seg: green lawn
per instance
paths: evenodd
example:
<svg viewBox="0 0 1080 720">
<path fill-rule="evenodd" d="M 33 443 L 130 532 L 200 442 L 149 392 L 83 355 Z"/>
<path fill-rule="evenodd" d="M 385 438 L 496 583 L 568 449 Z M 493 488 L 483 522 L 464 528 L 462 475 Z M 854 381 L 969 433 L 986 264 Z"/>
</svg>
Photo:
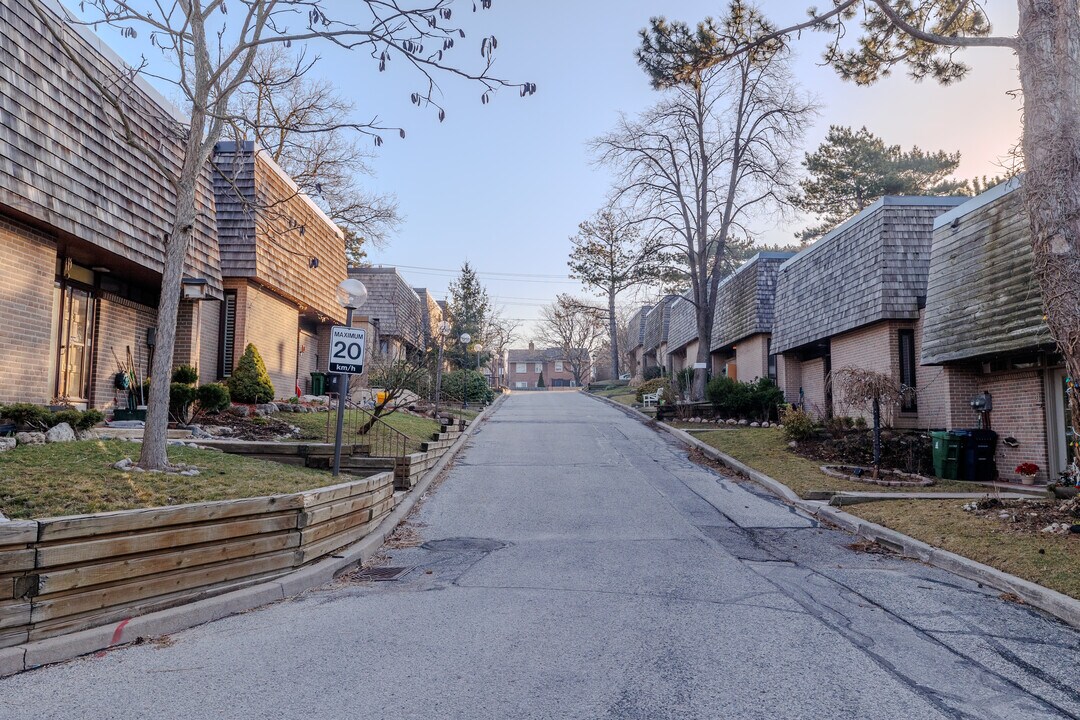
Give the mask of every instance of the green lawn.
<svg viewBox="0 0 1080 720">
<path fill-rule="evenodd" d="M 382 418 L 391 427 L 408 436 L 409 440 L 406 444 L 407 452 L 419 452 L 420 443 L 430 440 L 432 435 L 440 430 L 439 423 L 433 419 L 420 417 L 406 413 L 397 412 Z M 300 439 L 327 443 L 327 430 L 329 421 L 332 434 L 336 420 L 336 412 L 328 413 L 292 414 L 280 417 L 284 420 L 300 428 L 301 432 Z M 369 415 L 358 410 L 347 410 L 345 422 L 346 433 L 344 444 L 363 444 L 363 436 L 355 434 Z"/>
<path fill-rule="evenodd" d="M 831 478 L 820 471 L 821 462 L 798 456 L 787 447 L 787 441 L 780 430 L 772 428 L 757 428 L 735 427 L 691 433 L 694 437 L 786 485 L 802 497 L 813 491 L 917 492 L 970 492 L 978 490 L 969 484 L 952 481 L 940 481 L 935 485 L 927 487 L 888 487 Z"/>
<path fill-rule="evenodd" d="M 325 472 L 216 452 L 180 447 L 169 447 L 170 460 L 200 467 L 201 475 L 193 477 L 156 473 L 123 472 L 112 468 L 112 464 L 126 457 L 136 460 L 141 446 L 123 440 L 77 442 L 20 447 L 0 454 L 0 512 L 10 518 L 23 519 L 102 512 L 289 493 L 330 485 L 333 479 Z"/>
<path fill-rule="evenodd" d="M 1080 599 L 1080 574 L 1076 569 L 1080 563 L 1080 542 L 1070 535 L 1034 534 L 1018 532 L 995 520 L 976 516 L 961 509 L 964 501 L 920 500 L 916 501 L 895 501 L 861 504 L 844 508 L 847 512 L 913 537 L 936 547 L 942 548 L 1071 596 Z"/>
<path fill-rule="evenodd" d="M 624 405 L 631 406 L 636 402 L 636 390 L 626 387 L 619 387 L 606 390 L 600 390 L 593 393 L 598 396 L 610 399 Z"/>
</svg>

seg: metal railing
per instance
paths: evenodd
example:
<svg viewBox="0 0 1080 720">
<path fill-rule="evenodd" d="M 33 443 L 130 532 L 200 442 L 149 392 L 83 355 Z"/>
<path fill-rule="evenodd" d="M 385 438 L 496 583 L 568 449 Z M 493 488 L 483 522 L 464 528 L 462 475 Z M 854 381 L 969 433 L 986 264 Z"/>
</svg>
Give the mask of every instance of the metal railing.
<svg viewBox="0 0 1080 720">
<path fill-rule="evenodd" d="M 357 402 L 346 399 L 344 405 L 345 414 L 342 445 L 354 449 L 348 454 L 359 454 L 374 457 L 403 457 L 408 454 L 411 438 L 372 413 Z M 331 443 L 335 442 L 337 413 L 336 408 L 327 414 L 326 442 Z M 330 399 L 336 401 L 338 394 L 330 393 Z"/>
</svg>

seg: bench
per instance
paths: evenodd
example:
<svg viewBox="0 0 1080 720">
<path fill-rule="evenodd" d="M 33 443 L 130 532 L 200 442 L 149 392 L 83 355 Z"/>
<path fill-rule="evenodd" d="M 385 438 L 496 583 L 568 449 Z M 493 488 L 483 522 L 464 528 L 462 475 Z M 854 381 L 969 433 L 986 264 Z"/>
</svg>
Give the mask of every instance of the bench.
<svg viewBox="0 0 1080 720">
<path fill-rule="evenodd" d="M 642 398 L 644 407 L 648 407 L 658 405 L 661 400 L 662 402 L 663 394 L 663 388 L 658 388 L 655 393 L 643 394 Z"/>
</svg>

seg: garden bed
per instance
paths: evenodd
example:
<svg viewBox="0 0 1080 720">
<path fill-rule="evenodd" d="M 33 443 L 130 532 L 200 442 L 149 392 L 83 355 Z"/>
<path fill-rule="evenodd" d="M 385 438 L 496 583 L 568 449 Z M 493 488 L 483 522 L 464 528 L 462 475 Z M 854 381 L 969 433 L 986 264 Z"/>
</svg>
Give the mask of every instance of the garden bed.
<svg viewBox="0 0 1080 720">
<path fill-rule="evenodd" d="M 874 477 L 873 468 L 857 467 L 837 465 L 820 465 L 820 470 L 829 477 L 883 487 L 927 487 L 936 484 L 935 479 L 919 475 L 892 470 L 881 470 L 876 478 Z"/>
</svg>

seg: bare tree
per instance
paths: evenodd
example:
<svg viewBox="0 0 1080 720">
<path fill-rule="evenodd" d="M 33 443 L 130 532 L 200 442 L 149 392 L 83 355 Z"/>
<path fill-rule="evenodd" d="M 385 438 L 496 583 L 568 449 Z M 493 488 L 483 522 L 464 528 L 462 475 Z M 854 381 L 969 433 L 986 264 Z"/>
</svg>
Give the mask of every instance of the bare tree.
<svg viewBox="0 0 1080 720">
<path fill-rule="evenodd" d="M 643 33 L 638 58 L 656 88 L 664 92 L 663 100 L 634 120 L 623 118 L 614 131 L 593 141 L 600 162 L 615 169 L 616 199 L 629 204 L 642 223 L 682 256 L 689 278 L 689 301 L 695 305 L 699 347 L 691 394 L 693 400 L 703 399 L 718 284 L 732 270 L 729 243 L 752 236 L 748 224 L 769 209 L 782 208 L 793 190 L 796 148 L 803 138 L 803 127 L 815 111 L 813 102 L 798 91 L 791 77 L 788 54 L 779 42 L 763 45 L 753 52 L 736 56 L 721 66 L 709 60 L 719 47 L 737 48 L 769 27 L 759 13 L 735 0 L 722 23 L 709 19 L 692 29 L 685 24 L 655 18 Z"/>
<path fill-rule="evenodd" d="M 352 102 L 340 95 L 333 83 L 323 78 L 314 78 L 306 73 L 315 63 L 281 45 L 269 45 L 258 52 L 252 67 L 249 81 L 238 89 L 233 109 L 237 134 L 246 139 L 254 139 L 290 176 L 302 192 L 316 200 L 346 235 L 346 251 L 351 264 L 360 264 L 366 255 L 365 245 L 382 247 L 402 221 L 394 195 L 378 194 L 365 188 L 359 179 L 373 174 L 368 164 L 374 153 L 360 141 L 362 136 L 374 136 L 382 130 L 375 118 L 362 121 L 355 119 L 356 108 Z"/>
<path fill-rule="evenodd" d="M 884 412 L 886 416 L 886 422 L 891 424 L 894 412 L 909 394 L 913 393 L 914 389 L 898 384 L 890 375 L 851 366 L 835 370 L 828 380 L 839 393 L 839 401 L 843 404 L 871 412 L 873 427 L 873 479 L 877 480 L 880 474 L 881 456 L 881 432 Z"/>
<path fill-rule="evenodd" d="M 497 372 L 500 367 L 504 369 L 504 364 L 507 350 L 515 340 L 521 324 L 520 320 L 507 317 L 505 311 L 501 308 L 490 313 L 485 333 L 485 343 L 497 361 L 492 367 L 493 379 L 498 382 Z"/>
<path fill-rule="evenodd" d="M 620 363 L 616 301 L 619 293 L 659 276 L 664 266 L 663 244 L 657 235 L 642 236 L 637 226 L 610 209 L 600 210 L 591 220 L 580 223 L 577 235 L 571 238 L 572 248 L 568 264 L 571 270 L 571 276 L 606 296 L 608 303 L 608 344 L 612 376 L 618 378 Z"/>
<path fill-rule="evenodd" d="M 40 21 L 109 108 L 114 134 L 141 154 L 171 185 L 175 193 L 174 214 L 163 240 L 163 269 L 157 320 L 157 346 L 152 369 L 151 394 L 139 464 L 146 469 L 168 469 L 167 444 L 168 399 L 183 271 L 198 210 L 196 198 L 199 179 L 231 119 L 235 93 L 249 80 L 259 50 L 274 45 L 325 44 L 356 51 L 355 58 L 368 58 L 381 71 L 397 60 L 419 73 L 419 89 L 411 94 L 412 103 L 433 108 L 444 118 L 436 79 L 445 73 L 478 82 L 484 87 L 483 102 L 489 101 L 497 88 L 511 85 L 491 75 L 496 39 L 488 36 L 480 40 L 481 62 L 475 71 L 451 65 L 446 57 L 465 32 L 451 23 L 453 0 L 437 0 L 418 8 L 403 7 L 398 0 L 363 0 L 334 6 L 346 14 L 337 16 L 324 0 L 199 0 L 160 4 L 146 0 L 84 0 L 80 5 L 85 19 L 70 18 L 69 22 L 116 27 L 125 38 L 145 33 L 161 52 L 163 61 L 152 67 L 148 61 L 117 78 L 106 78 L 88 65 L 69 38 L 69 31 L 40 0 L 29 0 Z M 143 136 L 132 123 L 131 80 L 139 74 L 151 75 L 160 82 L 169 83 L 183 100 L 186 123 L 167 118 L 180 149 L 179 163 L 165 160 L 158 139 Z M 523 96 L 535 92 L 534 84 L 514 85 Z"/>
<path fill-rule="evenodd" d="M 569 367 L 577 385 L 584 386 L 589 375 L 592 357 L 596 352 L 605 333 L 605 310 L 568 295 L 559 294 L 555 303 L 541 308 L 541 316 L 535 339 L 538 345 L 546 345 L 557 349 L 560 355 L 559 359 Z"/>
<path fill-rule="evenodd" d="M 1076 160 L 1080 151 L 1080 72 L 1080 6 L 1076 0 L 1017 0 L 1018 24 L 1016 36 L 996 36 L 981 0 L 835 0 L 827 11 L 809 10 L 810 19 L 781 29 L 769 29 L 736 48 L 717 48 L 713 61 L 730 62 L 739 54 L 798 38 L 803 30 L 820 30 L 830 35 L 824 58 L 842 78 L 867 86 L 886 76 L 897 66 L 905 66 L 916 81 L 930 77 L 946 85 L 963 79 L 971 68 L 959 59 L 960 51 L 974 47 L 1000 48 L 1016 53 L 1023 99 L 1023 132 L 1020 145 L 1026 174 L 1023 181 L 1024 203 L 1030 226 L 1036 279 L 1039 283 L 1049 329 L 1064 356 L 1071 377 L 1080 377 L 1080 164 Z M 1071 404 L 1072 417 L 1080 417 L 1080 393 L 1072 393 Z M 852 47 L 850 26 L 859 23 L 857 42 Z"/>
</svg>

